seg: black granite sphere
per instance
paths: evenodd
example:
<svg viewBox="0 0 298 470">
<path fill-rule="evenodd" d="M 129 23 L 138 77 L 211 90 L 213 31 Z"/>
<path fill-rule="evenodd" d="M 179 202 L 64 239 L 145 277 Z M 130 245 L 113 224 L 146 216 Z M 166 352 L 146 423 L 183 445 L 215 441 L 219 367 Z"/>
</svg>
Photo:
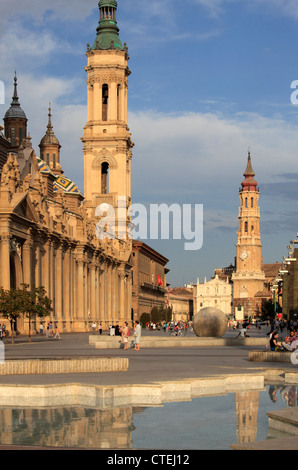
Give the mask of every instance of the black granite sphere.
<svg viewBox="0 0 298 470">
<path fill-rule="evenodd" d="M 200 310 L 195 316 L 193 322 L 193 329 L 195 333 L 198 337 L 222 337 L 227 329 L 227 318 L 225 314 L 220 310 L 214 307 L 207 307 Z"/>
</svg>

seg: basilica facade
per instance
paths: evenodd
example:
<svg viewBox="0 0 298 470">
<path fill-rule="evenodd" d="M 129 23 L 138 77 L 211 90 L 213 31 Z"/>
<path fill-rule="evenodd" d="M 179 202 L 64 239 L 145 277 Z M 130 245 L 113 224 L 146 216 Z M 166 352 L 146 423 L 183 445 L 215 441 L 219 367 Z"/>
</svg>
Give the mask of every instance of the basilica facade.
<svg viewBox="0 0 298 470">
<path fill-rule="evenodd" d="M 127 235 L 126 230 L 130 222 L 127 209 L 131 203 L 131 162 L 133 145 L 127 123 L 127 93 L 129 72 L 127 47 L 121 43 L 116 18 L 117 2 L 113 0 L 99 1 L 100 19 L 94 44 L 87 47 L 87 121 L 82 136 L 84 159 L 84 196 L 75 183 L 63 173 L 63 163 L 60 159 L 60 143 L 54 132 L 52 111 L 49 107 L 47 128 L 37 151 L 33 149 L 28 128 L 30 123 L 21 107 L 18 95 L 18 83 L 15 75 L 14 92 L 11 105 L 4 117 L 4 126 L 0 130 L 0 287 L 7 289 L 20 287 L 24 282 L 30 286 L 44 286 L 52 301 L 53 311 L 45 321 L 52 321 L 63 331 L 88 331 L 92 322 L 101 322 L 106 329 L 111 323 L 120 323 L 131 320 L 132 272 L 132 241 Z M 101 222 L 107 215 L 110 207 L 114 208 L 115 220 L 113 234 Z M 28 331 L 27 319 L 20 316 L 13 328 L 24 334 Z M 0 318 L 0 323 L 9 323 Z"/>
</svg>

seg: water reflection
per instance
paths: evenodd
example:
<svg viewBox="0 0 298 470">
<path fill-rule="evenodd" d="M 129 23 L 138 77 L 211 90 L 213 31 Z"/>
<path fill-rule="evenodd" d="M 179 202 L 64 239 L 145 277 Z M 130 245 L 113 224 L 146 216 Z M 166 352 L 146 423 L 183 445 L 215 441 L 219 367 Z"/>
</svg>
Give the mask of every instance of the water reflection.
<svg viewBox="0 0 298 470">
<path fill-rule="evenodd" d="M 287 406 L 292 407 L 298 406 L 298 399 L 297 388 L 294 386 L 284 386 L 270 385 L 269 388 L 269 394 L 270 398 L 274 404 L 278 399 L 278 393 L 279 393 L 282 399 L 283 399 Z"/>
<path fill-rule="evenodd" d="M 14 445 L 52 447 L 61 447 L 105 449 L 130 449 L 145 448 L 149 449 L 180 448 L 196 449 L 201 448 L 216 448 L 212 438 L 217 439 L 217 448 L 227 448 L 234 443 L 247 443 L 257 441 L 258 426 L 264 427 L 266 434 L 268 431 L 266 411 L 278 410 L 284 407 L 296 407 L 298 403 L 297 386 L 271 385 L 261 391 L 242 391 L 217 397 L 199 397 L 187 402 L 170 403 L 159 407 L 124 406 L 101 409 L 83 406 L 59 407 L 14 408 L 6 406 L 0 410 L 0 443 L 4 445 Z M 175 443 L 173 419 L 174 419 L 179 444 Z M 174 417 L 173 410 L 177 413 Z"/>
<path fill-rule="evenodd" d="M 19 408 L 8 408 L 0 410 L 0 444 L 52 447 L 95 448 L 110 449 L 108 448 L 128 449 L 132 448 L 132 432 L 135 428 L 132 424 L 132 407 L 117 408 L 106 410 L 98 410 L 79 407 L 36 409 L 28 408 L 23 409 Z"/>
</svg>

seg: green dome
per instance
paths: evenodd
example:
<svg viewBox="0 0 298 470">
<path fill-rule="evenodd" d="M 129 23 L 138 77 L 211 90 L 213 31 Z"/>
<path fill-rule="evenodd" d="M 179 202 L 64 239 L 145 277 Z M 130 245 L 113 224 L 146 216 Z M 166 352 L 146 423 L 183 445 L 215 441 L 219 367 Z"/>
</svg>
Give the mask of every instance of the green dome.
<svg viewBox="0 0 298 470">
<path fill-rule="evenodd" d="M 99 24 L 97 28 L 97 36 L 92 48 L 92 50 L 106 50 L 113 49 L 124 50 L 124 49 L 119 37 L 119 30 L 116 19 L 117 4 L 117 0 L 100 0 L 99 3 L 100 15 L 100 19 Z"/>
<path fill-rule="evenodd" d="M 99 8 L 107 7 L 111 7 L 117 9 L 117 1 L 115 0 L 100 0 L 98 6 L 99 4 Z"/>
</svg>

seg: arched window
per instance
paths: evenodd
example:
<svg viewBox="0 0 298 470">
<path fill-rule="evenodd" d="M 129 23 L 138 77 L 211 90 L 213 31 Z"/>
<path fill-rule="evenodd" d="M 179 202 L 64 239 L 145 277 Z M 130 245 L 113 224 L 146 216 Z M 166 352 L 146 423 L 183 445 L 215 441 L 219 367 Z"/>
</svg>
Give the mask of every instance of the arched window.
<svg viewBox="0 0 298 470">
<path fill-rule="evenodd" d="M 249 232 L 248 231 L 248 222 L 245 222 L 244 227 L 245 233 Z"/>
<path fill-rule="evenodd" d="M 107 162 L 103 162 L 101 166 L 101 193 L 104 194 L 108 194 L 109 192 L 109 165 Z"/>
<path fill-rule="evenodd" d="M 254 200 L 255 199 L 251 198 L 251 208 L 253 208 L 254 204 Z"/>
<path fill-rule="evenodd" d="M 19 128 L 19 142 L 22 143 L 23 139 L 23 129 L 21 128 Z"/>
<path fill-rule="evenodd" d="M 104 84 L 102 88 L 102 119 L 103 121 L 107 121 L 108 119 L 108 113 L 109 95 L 109 89 L 107 84 Z"/>
<path fill-rule="evenodd" d="M 120 85 L 118 85 L 117 88 L 117 120 L 120 120 Z"/>
<path fill-rule="evenodd" d="M 247 209 L 248 205 L 248 200 L 246 196 L 245 201 L 245 206 Z"/>
</svg>

